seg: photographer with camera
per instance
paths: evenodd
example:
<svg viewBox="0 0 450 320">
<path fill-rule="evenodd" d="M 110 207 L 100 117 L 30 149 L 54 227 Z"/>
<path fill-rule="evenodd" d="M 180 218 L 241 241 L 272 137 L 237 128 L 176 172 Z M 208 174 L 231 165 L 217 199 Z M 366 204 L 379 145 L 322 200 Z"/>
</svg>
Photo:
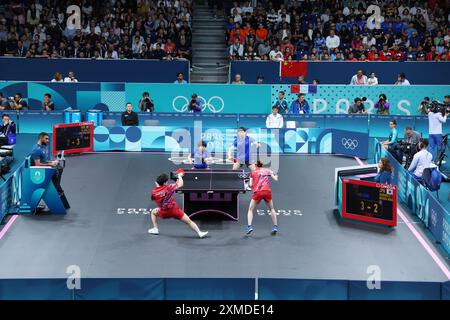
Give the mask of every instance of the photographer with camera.
<svg viewBox="0 0 450 320">
<path fill-rule="evenodd" d="M 0 110 L 9 110 L 11 109 L 10 104 L 8 100 L 9 99 L 4 98 L 3 94 L 4 93 L 0 92 Z"/>
<path fill-rule="evenodd" d="M 421 115 L 427 115 L 429 112 L 430 103 L 430 99 L 429 97 L 425 97 L 423 101 L 420 104 L 418 108 L 418 112 L 419 111 Z"/>
<path fill-rule="evenodd" d="M 191 97 L 192 98 L 189 104 L 189 106 L 188 108 L 189 112 L 197 113 L 202 112 L 202 105 L 201 101 L 198 100 L 198 96 L 195 92 Z"/>
<path fill-rule="evenodd" d="M 363 114 L 367 113 L 367 112 L 363 103 L 364 102 L 368 99 L 366 97 L 360 98 L 358 97 L 354 99 L 354 104 L 350 106 L 348 110 L 348 114 Z"/>
<path fill-rule="evenodd" d="M 375 103 L 374 108 L 378 109 L 377 110 L 377 114 L 380 115 L 389 115 L 389 103 L 385 94 L 383 93 L 379 95 L 379 99 L 378 102 Z"/>
<path fill-rule="evenodd" d="M 142 113 L 143 112 L 154 112 L 154 104 L 152 100 L 151 101 L 150 96 L 148 92 L 144 92 L 138 106 Z"/>
<path fill-rule="evenodd" d="M 9 138 L 10 136 L 16 134 L 16 127 L 14 122 L 10 120 L 10 119 L 9 115 L 5 113 L 5 114 L 2 115 L 2 122 L 0 126 L 0 146 L 6 145 L 10 145 Z"/>
<path fill-rule="evenodd" d="M 12 109 L 15 110 L 28 110 L 28 105 L 26 101 L 22 99 L 22 97 L 21 93 L 15 93 L 17 94 L 13 97 L 9 97 L 12 102 Z"/>
<path fill-rule="evenodd" d="M 446 122 L 447 118 L 447 112 L 445 105 L 437 102 L 438 101 L 433 101 L 430 110 L 428 114 L 429 124 L 429 150 L 432 155 L 434 160 L 437 160 L 437 155 L 442 143 L 443 136 L 442 135 L 442 124 Z"/>
</svg>

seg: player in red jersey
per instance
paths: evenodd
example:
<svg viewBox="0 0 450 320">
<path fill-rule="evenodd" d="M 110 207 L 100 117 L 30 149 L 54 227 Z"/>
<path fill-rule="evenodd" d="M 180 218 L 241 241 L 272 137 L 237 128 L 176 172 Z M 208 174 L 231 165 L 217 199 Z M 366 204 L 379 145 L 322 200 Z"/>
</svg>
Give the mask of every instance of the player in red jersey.
<svg viewBox="0 0 450 320">
<path fill-rule="evenodd" d="M 252 224 L 253 218 L 253 211 L 258 204 L 263 200 L 265 201 L 266 205 L 269 209 L 273 224 L 271 235 L 276 235 L 278 231 L 277 219 L 277 215 L 274 208 L 270 186 L 270 178 L 275 179 L 273 180 L 278 181 L 278 177 L 273 171 L 269 169 L 263 168 L 263 163 L 259 159 L 256 163 L 256 168 L 252 171 L 249 184 L 252 188 L 253 196 L 249 206 L 248 213 L 248 225 L 246 229 L 246 235 L 250 235 L 253 230 Z"/>
<path fill-rule="evenodd" d="M 151 198 L 159 206 L 151 211 L 151 219 L 154 227 L 150 229 L 147 232 L 153 235 L 158 235 L 159 233 L 157 217 L 164 219 L 173 218 L 180 220 L 188 225 L 191 229 L 195 231 L 200 238 L 204 238 L 209 232 L 202 232 L 198 227 L 178 206 L 174 199 L 174 193 L 176 189 L 182 187 L 184 182 L 182 178 L 183 173 L 178 173 L 178 178 L 175 184 L 170 184 L 168 182 L 169 178 L 167 174 L 161 174 L 157 179 L 156 183 L 156 188 L 152 189 Z"/>
</svg>

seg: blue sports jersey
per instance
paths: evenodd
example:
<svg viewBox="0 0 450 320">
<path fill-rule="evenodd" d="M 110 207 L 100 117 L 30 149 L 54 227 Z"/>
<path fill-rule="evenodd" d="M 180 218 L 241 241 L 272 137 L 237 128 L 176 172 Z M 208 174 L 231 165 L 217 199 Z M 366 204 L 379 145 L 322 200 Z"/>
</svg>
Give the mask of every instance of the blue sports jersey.
<svg viewBox="0 0 450 320">
<path fill-rule="evenodd" d="M 245 136 L 245 138 L 243 139 L 236 137 L 234 141 L 233 146 L 237 148 L 237 155 L 236 157 L 238 161 L 247 162 L 251 161 L 250 160 L 250 152 L 251 144 L 255 142 L 255 140 L 249 136 Z"/>
</svg>

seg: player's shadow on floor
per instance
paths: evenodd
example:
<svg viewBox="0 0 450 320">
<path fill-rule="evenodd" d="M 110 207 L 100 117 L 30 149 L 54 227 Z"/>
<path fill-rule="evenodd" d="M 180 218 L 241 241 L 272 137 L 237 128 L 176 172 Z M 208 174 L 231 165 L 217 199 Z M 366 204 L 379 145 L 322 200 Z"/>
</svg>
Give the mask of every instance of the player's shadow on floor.
<svg viewBox="0 0 450 320">
<path fill-rule="evenodd" d="M 333 217 L 334 215 L 334 220 L 338 225 L 340 227 L 355 229 L 368 231 L 381 234 L 388 234 L 392 232 L 395 232 L 395 228 L 382 225 L 380 225 L 359 221 L 354 220 L 344 219 L 340 216 L 339 212 L 336 208 L 332 211 Z"/>
</svg>

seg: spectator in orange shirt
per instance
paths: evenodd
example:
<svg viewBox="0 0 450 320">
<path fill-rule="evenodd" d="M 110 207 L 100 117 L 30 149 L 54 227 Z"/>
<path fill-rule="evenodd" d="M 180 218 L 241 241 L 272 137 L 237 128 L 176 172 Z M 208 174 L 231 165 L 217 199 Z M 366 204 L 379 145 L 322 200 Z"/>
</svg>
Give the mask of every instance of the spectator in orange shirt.
<svg viewBox="0 0 450 320">
<path fill-rule="evenodd" d="M 261 22 L 258 26 L 258 29 L 256 31 L 256 35 L 257 41 L 262 42 L 264 42 L 268 35 L 268 31 Z"/>
<path fill-rule="evenodd" d="M 240 44 L 244 45 L 245 43 L 245 35 L 244 37 L 241 33 L 241 29 L 235 29 L 234 32 L 231 33 L 229 44 L 231 45 L 235 43 L 235 39 L 237 39 L 239 40 Z"/>
<path fill-rule="evenodd" d="M 241 34 L 245 37 L 247 37 L 250 33 L 251 35 L 252 29 L 253 31 L 254 32 L 253 28 L 251 26 L 250 22 L 246 22 L 246 24 L 244 28 L 242 28 Z"/>
<path fill-rule="evenodd" d="M 175 43 L 169 38 L 168 37 L 167 41 L 164 46 L 164 51 L 169 54 L 173 53 L 175 51 L 176 47 Z"/>
</svg>

